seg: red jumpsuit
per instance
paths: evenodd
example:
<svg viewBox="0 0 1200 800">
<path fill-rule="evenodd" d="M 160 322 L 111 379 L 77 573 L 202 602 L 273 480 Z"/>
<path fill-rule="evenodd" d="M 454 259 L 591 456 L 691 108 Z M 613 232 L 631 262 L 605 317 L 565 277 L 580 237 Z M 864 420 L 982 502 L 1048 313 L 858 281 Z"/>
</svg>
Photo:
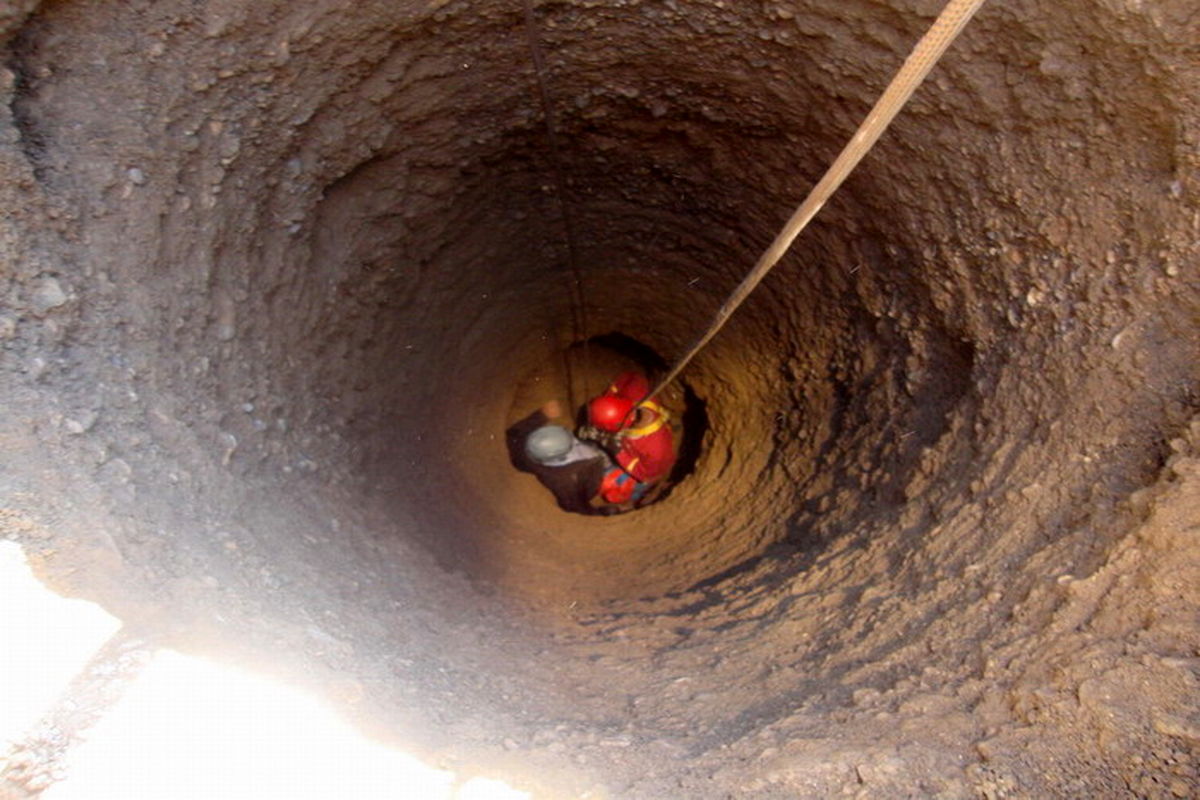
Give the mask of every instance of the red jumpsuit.
<svg viewBox="0 0 1200 800">
<path fill-rule="evenodd" d="M 649 409 L 653 414 L 653 420 L 639 428 L 633 422 L 620 432 L 621 446 L 617 456 L 618 463 L 640 483 L 651 483 L 667 476 L 675 461 L 672 431 L 668 423 L 669 418 L 665 410 L 652 401 L 643 401 L 650 389 L 648 381 L 642 374 L 634 371 L 620 373 L 607 390 L 605 394 L 614 394 L 625 398 L 641 408 Z"/>
<path fill-rule="evenodd" d="M 640 483 L 649 483 L 665 478 L 672 468 L 676 456 L 673 445 L 673 436 L 665 411 L 652 401 L 645 401 L 639 404 L 639 408 L 648 409 L 655 415 L 649 423 L 640 427 L 628 426 L 621 433 L 621 446 L 617 456 L 618 463 Z"/>
</svg>

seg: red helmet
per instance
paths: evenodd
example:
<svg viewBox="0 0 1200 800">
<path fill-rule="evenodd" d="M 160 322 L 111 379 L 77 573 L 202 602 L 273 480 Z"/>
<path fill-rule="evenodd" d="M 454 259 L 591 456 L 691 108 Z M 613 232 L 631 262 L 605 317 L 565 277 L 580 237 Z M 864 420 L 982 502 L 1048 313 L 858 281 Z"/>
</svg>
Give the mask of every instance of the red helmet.
<svg viewBox="0 0 1200 800">
<path fill-rule="evenodd" d="M 633 408 L 633 403 L 626 398 L 615 395 L 607 394 L 594 398 L 589 404 L 589 417 L 592 424 L 602 430 L 609 432 L 616 432 L 620 430 Z"/>
</svg>

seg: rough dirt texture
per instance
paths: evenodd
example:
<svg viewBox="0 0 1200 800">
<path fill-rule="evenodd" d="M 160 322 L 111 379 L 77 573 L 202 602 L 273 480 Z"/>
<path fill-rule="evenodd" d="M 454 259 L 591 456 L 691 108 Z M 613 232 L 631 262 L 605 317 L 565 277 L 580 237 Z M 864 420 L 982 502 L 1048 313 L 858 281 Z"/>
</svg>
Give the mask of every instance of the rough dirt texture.
<svg viewBox="0 0 1200 800">
<path fill-rule="evenodd" d="M 1200 204 L 1200 21 L 1193 0 L 997 0 L 986 5 L 889 132 L 759 292 L 685 375 L 710 424 L 695 471 L 663 504 L 610 520 L 561 514 L 533 479 L 508 467 L 501 434 L 508 423 L 565 390 L 553 366 L 573 340 L 570 272 L 519 3 L 486 1 L 30 2 L 4 4 L 0 217 L 0 501 L 5 531 L 35 551 L 54 586 L 103 602 L 144 639 L 245 660 L 322 689 L 373 733 L 454 768 L 484 771 L 551 794 L 602 797 L 1183 797 L 1200 795 L 1200 424 L 1197 420 Z M 686 347 L 846 139 L 940 6 L 926 0 L 571 2 L 536 2 L 578 237 L 590 334 L 623 332 L 670 358 Z"/>
</svg>

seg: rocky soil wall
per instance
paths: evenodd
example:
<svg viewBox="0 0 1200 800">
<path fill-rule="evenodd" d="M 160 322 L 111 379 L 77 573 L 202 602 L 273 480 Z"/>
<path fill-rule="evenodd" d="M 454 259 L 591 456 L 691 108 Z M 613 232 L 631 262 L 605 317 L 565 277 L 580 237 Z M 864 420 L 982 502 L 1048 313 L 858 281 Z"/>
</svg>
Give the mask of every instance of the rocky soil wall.
<svg viewBox="0 0 1200 800">
<path fill-rule="evenodd" d="M 579 331 L 568 254 L 520 3 L 475 0 L 25 2 L 0 9 L 4 60 L 0 112 L 0 525 L 40 554 L 47 581 L 100 602 L 152 640 L 252 663 L 320 688 L 373 734 L 449 763 L 487 767 L 553 797 L 1185 797 L 1200 793 L 1198 357 L 1200 202 L 1200 27 L 1188 0 L 996 0 L 986 5 L 869 157 L 667 400 L 704 411 L 694 469 L 661 504 L 605 520 L 562 514 L 535 480 L 509 467 L 502 430 L 543 401 L 598 390 L 605 362 L 585 363 L 569 387 L 560 365 L 582 338 L 619 333 L 671 360 L 694 338 L 851 133 L 940 6 L 920 0 L 534 2 L 575 230 L 587 330 Z"/>
</svg>

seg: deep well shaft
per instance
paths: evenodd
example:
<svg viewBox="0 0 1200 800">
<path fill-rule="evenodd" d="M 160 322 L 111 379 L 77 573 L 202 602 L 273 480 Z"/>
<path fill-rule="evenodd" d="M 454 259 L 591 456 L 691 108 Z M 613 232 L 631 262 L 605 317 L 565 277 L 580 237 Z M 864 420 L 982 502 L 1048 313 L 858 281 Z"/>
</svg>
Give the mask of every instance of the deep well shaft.
<svg viewBox="0 0 1200 800">
<path fill-rule="evenodd" d="M 483 760 L 527 785 L 566 795 L 600 785 L 614 797 L 975 796 L 1103 796 L 1196 788 L 1194 727 L 1162 723 L 1196 715 L 1196 490 L 1198 33 L 1189 1 L 988 4 L 865 161 L 681 382 L 706 419 L 693 470 L 661 504 L 610 520 L 561 514 L 539 484 L 508 466 L 504 427 L 564 391 L 562 366 L 573 341 L 570 270 L 520 2 L 75 2 L 25 3 L 6 15 L 0 301 L 3 519 L 32 519 L 55 533 L 49 579 L 182 646 L 269 662 L 320 687 L 362 686 L 355 717 L 380 736 L 459 760 Z M 578 242 L 589 335 L 620 334 L 671 360 L 692 341 L 842 145 L 938 9 L 919 2 L 611 2 L 535 3 Z M 617 363 L 597 355 L 593 390 Z"/>
</svg>

